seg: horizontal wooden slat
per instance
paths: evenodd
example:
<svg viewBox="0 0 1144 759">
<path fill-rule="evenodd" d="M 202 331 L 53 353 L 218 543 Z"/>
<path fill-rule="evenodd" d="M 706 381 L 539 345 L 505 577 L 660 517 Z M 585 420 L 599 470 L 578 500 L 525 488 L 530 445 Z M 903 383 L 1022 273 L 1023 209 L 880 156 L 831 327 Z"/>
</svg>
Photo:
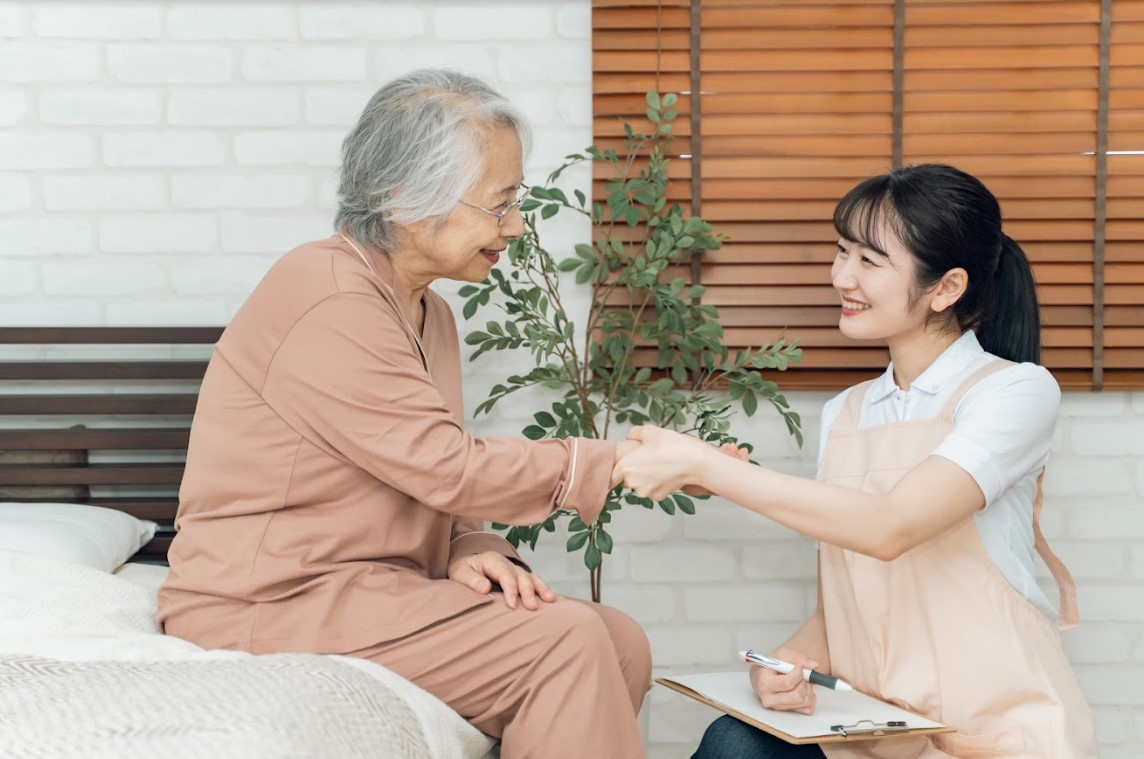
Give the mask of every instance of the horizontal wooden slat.
<svg viewBox="0 0 1144 759">
<path fill-rule="evenodd" d="M 25 465 L 20 466 L 0 465 L 0 485 L 56 485 L 60 484 L 81 485 L 179 485 L 184 467 L 180 464 L 164 463 L 147 463 L 143 464 L 98 464 L 71 467 L 65 466 Z"/>
<path fill-rule="evenodd" d="M 92 380 L 202 379 L 207 365 L 205 361 L 40 361 L 36 362 L 4 361 L 0 363 L 0 380 L 33 380 L 40 379 L 63 380 L 79 379 Z"/>
<path fill-rule="evenodd" d="M 701 39 L 704 58 L 708 52 L 734 50 L 779 50 L 786 49 L 804 51 L 811 50 L 864 49 L 868 48 L 893 50 L 893 28 L 891 23 L 857 28 L 816 26 L 811 28 L 765 26 L 761 27 L 747 26 L 721 28 L 707 25 L 705 20 L 705 26 Z"/>
<path fill-rule="evenodd" d="M 175 495 L 168 497 L 104 497 L 88 499 L 84 502 L 94 505 L 119 510 L 141 519 L 160 520 L 173 520 L 176 514 L 178 506 L 178 499 Z"/>
<path fill-rule="evenodd" d="M 904 116 L 903 133 L 957 133 L 974 132 L 978 133 L 1033 132 L 1070 132 L 1096 130 L 1096 112 L 1070 111 L 1058 112 L 1048 115 L 1044 113 L 1013 111 L 994 112 L 908 113 Z"/>
<path fill-rule="evenodd" d="M 918 112 L 956 113 L 961 112 L 974 113 L 996 111 L 1008 113 L 1030 111 L 1045 112 L 1039 117 L 1052 125 L 1062 112 L 1075 111 L 1094 111 L 1097 105 L 1096 90 L 1015 90 L 923 91 L 907 92 L 904 96 L 904 109 L 907 114 Z"/>
<path fill-rule="evenodd" d="M 1110 305 L 1105 308 L 1105 324 L 1109 326 L 1124 326 L 1135 327 L 1144 324 L 1144 303 L 1136 304 Z"/>
<path fill-rule="evenodd" d="M 1087 45 L 998 48 L 986 47 L 907 48 L 904 57 L 904 66 L 906 70 L 936 69 L 943 70 L 1012 68 L 1016 69 L 1037 68 L 1071 68 L 1098 65 L 1098 45 Z"/>
<path fill-rule="evenodd" d="M 0 450 L 144 450 L 157 449 L 162 450 L 185 449 L 189 441 L 189 429 L 67 429 L 61 430 L 39 429 L 11 430 L 3 428 L 0 432 Z"/>
<path fill-rule="evenodd" d="M 795 50 L 779 50 L 775 51 L 713 50 L 705 51 L 702 58 L 704 69 L 714 71 L 737 71 L 748 70 L 781 74 L 788 71 L 823 71 L 843 69 L 861 71 L 893 70 L 892 51 L 857 48 L 838 49 L 805 51 Z"/>
<path fill-rule="evenodd" d="M 1017 78 L 1010 69 L 976 69 L 972 71 L 958 70 L 922 70 L 905 72 L 903 86 L 904 92 L 976 90 L 984 92 L 990 91 L 1019 89 L 1023 91 L 1038 90 L 1071 90 L 1096 88 L 1098 72 L 1088 67 L 1071 69 L 1063 68 L 1026 70 Z"/>
<path fill-rule="evenodd" d="M 960 26 L 970 24 L 982 27 L 1000 25 L 1006 25 L 1099 23 L 1099 4 L 1091 2 L 1037 2 L 1029 3 L 1015 2 L 1003 3 L 989 2 L 967 8 L 965 3 L 947 2 L 932 5 L 914 2 L 907 4 L 905 21 L 908 27 L 929 25 L 940 26 Z"/>
<path fill-rule="evenodd" d="M 221 335 L 223 327 L 0 327 L 0 344 L 37 344 L 52 345 L 75 344 L 213 344 Z"/>
<path fill-rule="evenodd" d="M 944 24 L 939 26 L 916 24 L 907 25 L 905 32 L 905 44 L 907 48 L 926 47 L 940 48 L 949 47 L 1038 47 L 1064 45 L 1074 46 L 1099 44 L 1099 24 L 1094 22 L 1070 24 L 972 24 L 962 25 Z"/>
<path fill-rule="evenodd" d="M 885 2 L 872 5 L 856 6 L 839 3 L 825 3 L 812 5 L 801 3 L 786 3 L 777 7 L 761 7 L 749 5 L 745 7 L 704 7 L 702 20 L 705 28 L 743 28 L 750 27 L 767 29 L 782 28 L 798 28 L 817 25 L 837 28 L 858 27 L 885 27 L 893 24 L 893 2 Z"/>
<path fill-rule="evenodd" d="M 120 394 L 114 393 L 92 394 L 77 394 L 69 393 L 56 395 L 28 395 L 0 394 L 0 414 L 21 415 L 128 415 L 137 414 L 178 416 L 193 414 L 198 395 L 192 394 Z"/>
</svg>

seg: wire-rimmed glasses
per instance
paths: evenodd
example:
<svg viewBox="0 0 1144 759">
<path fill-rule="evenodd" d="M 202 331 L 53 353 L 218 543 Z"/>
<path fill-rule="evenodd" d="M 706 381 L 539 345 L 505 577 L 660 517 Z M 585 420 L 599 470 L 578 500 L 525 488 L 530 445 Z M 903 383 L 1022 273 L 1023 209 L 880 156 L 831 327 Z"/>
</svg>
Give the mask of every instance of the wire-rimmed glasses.
<svg viewBox="0 0 1144 759">
<path fill-rule="evenodd" d="M 530 188 L 527 184 L 522 183 L 519 187 L 519 193 L 515 199 L 503 207 L 500 211 L 489 209 L 479 205 L 462 200 L 457 201 L 462 205 L 482 211 L 497 219 L 498 225 L 502 225 L 506 216 L 514 210 L 519 208 L 523 202 L 527 199 Z"/>
</svg>

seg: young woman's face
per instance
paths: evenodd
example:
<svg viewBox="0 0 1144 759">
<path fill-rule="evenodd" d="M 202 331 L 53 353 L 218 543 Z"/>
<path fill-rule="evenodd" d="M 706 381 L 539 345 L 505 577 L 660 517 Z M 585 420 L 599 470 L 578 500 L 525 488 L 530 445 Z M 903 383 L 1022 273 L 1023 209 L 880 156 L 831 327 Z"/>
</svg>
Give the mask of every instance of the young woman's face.
<svg viewBox="0 0 1144 759">
<path fill-rule="evenodd" d="M 911 298 L 915 291 L 913 258 L 890 229 L 883 229 L 881 237 L 886 256 L 860 243 L 844 238 L 839 239 L 832 269 L 832 283 L 841 298 L 840 331 L 849 338 L 862 340 L 891 340 L 903 335 L 923 332 L 929 312 L 928 298 L 924 295 L 911 305 Z"/>
</svg>

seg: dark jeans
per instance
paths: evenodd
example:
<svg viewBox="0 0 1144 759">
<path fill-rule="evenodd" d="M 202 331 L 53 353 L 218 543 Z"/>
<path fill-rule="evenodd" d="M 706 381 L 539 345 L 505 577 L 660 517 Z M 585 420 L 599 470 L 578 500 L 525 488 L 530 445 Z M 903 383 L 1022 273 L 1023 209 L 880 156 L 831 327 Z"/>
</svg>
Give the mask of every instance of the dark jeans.
<svg viewBox="0 0 1144 759">
<path fill-rule="evenodd" d="M 723 716 L 711 724 L 706 731 L 700 745 L 691 759 L 821 759 L 825 756 L 816 744 L 791 744 L 730 716 Z"/>
</svg>

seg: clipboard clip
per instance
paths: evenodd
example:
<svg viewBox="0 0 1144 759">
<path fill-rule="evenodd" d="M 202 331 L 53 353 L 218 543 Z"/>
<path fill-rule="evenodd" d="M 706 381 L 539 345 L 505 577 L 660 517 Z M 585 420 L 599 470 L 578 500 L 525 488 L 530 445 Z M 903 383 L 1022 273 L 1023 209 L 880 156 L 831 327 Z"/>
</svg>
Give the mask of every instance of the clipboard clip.
<svg viewBox="0 0 1144 759">
<path fill-rule="evenodd" d="M 856 735 L 868 735 L 877 736 L 889 733 L 906 731 L 909 729 L 906 722 L 893 720 L 882 723 L 867 719 L 863 719 L 849 725 L 840 724 L 832 725 L 830 729 L 833 734 L 845 737 Z"/>
</svg>

